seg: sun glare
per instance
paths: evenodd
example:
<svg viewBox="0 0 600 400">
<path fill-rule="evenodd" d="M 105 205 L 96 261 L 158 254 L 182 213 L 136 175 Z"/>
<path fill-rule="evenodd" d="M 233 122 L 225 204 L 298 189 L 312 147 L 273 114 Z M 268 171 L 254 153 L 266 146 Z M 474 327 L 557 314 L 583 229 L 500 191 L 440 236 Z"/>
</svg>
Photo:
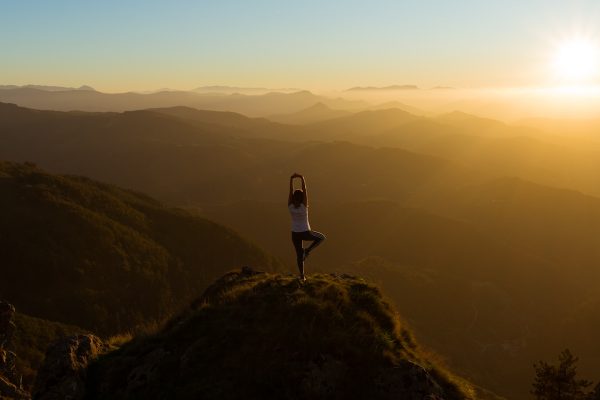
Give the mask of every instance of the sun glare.
<svg viewBox="0 0 600 400">
<path fill-rule="evenodd" d="M 561 42 L 557 47 L 556 53 L 553 61 L 553 67 L 558 78 L 568 83 L 581 83 L 594 77 L 598 71 L 598 49 L 596 44 L 591 40 L 584 38 L 574 38 Z"/>
</svg>

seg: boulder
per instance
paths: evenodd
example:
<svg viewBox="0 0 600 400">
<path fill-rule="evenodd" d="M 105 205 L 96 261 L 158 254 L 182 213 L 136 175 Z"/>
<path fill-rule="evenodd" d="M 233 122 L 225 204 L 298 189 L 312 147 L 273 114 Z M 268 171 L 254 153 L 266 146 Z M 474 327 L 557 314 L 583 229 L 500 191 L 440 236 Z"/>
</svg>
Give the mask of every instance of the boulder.
<svg viewBox="0 0 600 400">
<path fill-rule="evenodd" d="M 83 399 L 85 392 L 85 383 L 87 367 L 97 356 L 107 350 L 108 346 L 96 336 L 87 334 L 68 337 L 60 340 L 53 344 L 47 351 L 45 360 L 38 373 L 33 392 L 33 398 L 37 400 L 74 400 Z"/>
<path fill-rule="evenodd" d="M 1 376 L 0 377 L 0 399 L 21 400 L 26 400 L 30 399 L 30 395 L 25 391 L 18 386 Z"/>
<path fill-rule="evenodd" d="M 2 348 L 0 348 L 0 377 L 3 377 L 7 380 L 14 383 L 18 381 L 18 375 L 16 371 L 16 354 L 12 351 Z"/>
<path fill-rule="evenodd" d="M 16 355 L 14 351 L 13 339 L 16 328 L 14 321 L 15 309 L 12 305 L 4 301 L 0 301 L 0 399 L 30 399 L 29 394 L 22 389 L 21 380 L 16 370 Z"/>
</svg>

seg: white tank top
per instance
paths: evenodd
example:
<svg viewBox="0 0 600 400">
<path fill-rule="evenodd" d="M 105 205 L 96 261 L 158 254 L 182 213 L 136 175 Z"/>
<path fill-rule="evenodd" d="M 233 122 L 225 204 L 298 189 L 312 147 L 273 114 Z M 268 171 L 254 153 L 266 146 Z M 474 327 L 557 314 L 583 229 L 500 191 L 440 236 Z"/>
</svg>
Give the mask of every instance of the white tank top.
<svg viewBox="0 0 600 400">
<path fill-rule="evenodd" d="M 295 207 L 294 204 L 289 204 L 288 209 L 289 209 L 292 221 L 292 226 L 291 228 L 292 232 L 301 232 L 310 231 L 310 227 L 308 217 L 308 209 L 304 204 L 300 204 L 299 207 Z"/>
</svg>

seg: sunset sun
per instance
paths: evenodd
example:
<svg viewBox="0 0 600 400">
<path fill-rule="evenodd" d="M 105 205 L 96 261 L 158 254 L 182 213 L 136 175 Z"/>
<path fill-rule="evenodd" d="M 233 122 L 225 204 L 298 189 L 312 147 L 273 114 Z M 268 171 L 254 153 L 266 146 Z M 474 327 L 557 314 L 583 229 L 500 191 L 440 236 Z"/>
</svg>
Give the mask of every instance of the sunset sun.
<svg viewBox="0 0 600 400">
<path fill-rule="evenodd" d="M 560 42 L 557 46 L 553 61 L 553 67 L 557 77 L 562 80 L 571 83 L 580 83 L 590 79 L 597 73 L 598 67 L 598 45 L 591 40 L 584 38 L 572 38 Z"/>
</svg>

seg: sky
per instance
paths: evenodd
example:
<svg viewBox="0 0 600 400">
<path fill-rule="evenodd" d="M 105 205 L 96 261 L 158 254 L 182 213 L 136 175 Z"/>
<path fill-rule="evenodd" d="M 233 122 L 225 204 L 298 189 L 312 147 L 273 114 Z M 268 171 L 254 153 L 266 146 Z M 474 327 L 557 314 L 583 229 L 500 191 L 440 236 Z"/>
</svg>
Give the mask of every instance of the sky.
<svg viewBox="0 0 600 400">
<path fill-rule="evenodd" d="M 600 1 L 510 0 L 497 1 L 467 0 L 440 1 L 362 0 L 329 1 L 247 0 L 190 1 L 120 0 L 86 1 L 76 0 L 0 0 L 0 84 L 39 84 L 73 86 L 88 85 L 108 92 L 165 88 L 184 89 L 212 85 L 340 90 L 354 86 L 413 84 L 423 87 L 446 86 L 465 88 L 542 86 L 551 84 L 553 78 L 548 66 L 559 42 L 575 35 L 583 35 L 600 44 Z"/>
</svg>

